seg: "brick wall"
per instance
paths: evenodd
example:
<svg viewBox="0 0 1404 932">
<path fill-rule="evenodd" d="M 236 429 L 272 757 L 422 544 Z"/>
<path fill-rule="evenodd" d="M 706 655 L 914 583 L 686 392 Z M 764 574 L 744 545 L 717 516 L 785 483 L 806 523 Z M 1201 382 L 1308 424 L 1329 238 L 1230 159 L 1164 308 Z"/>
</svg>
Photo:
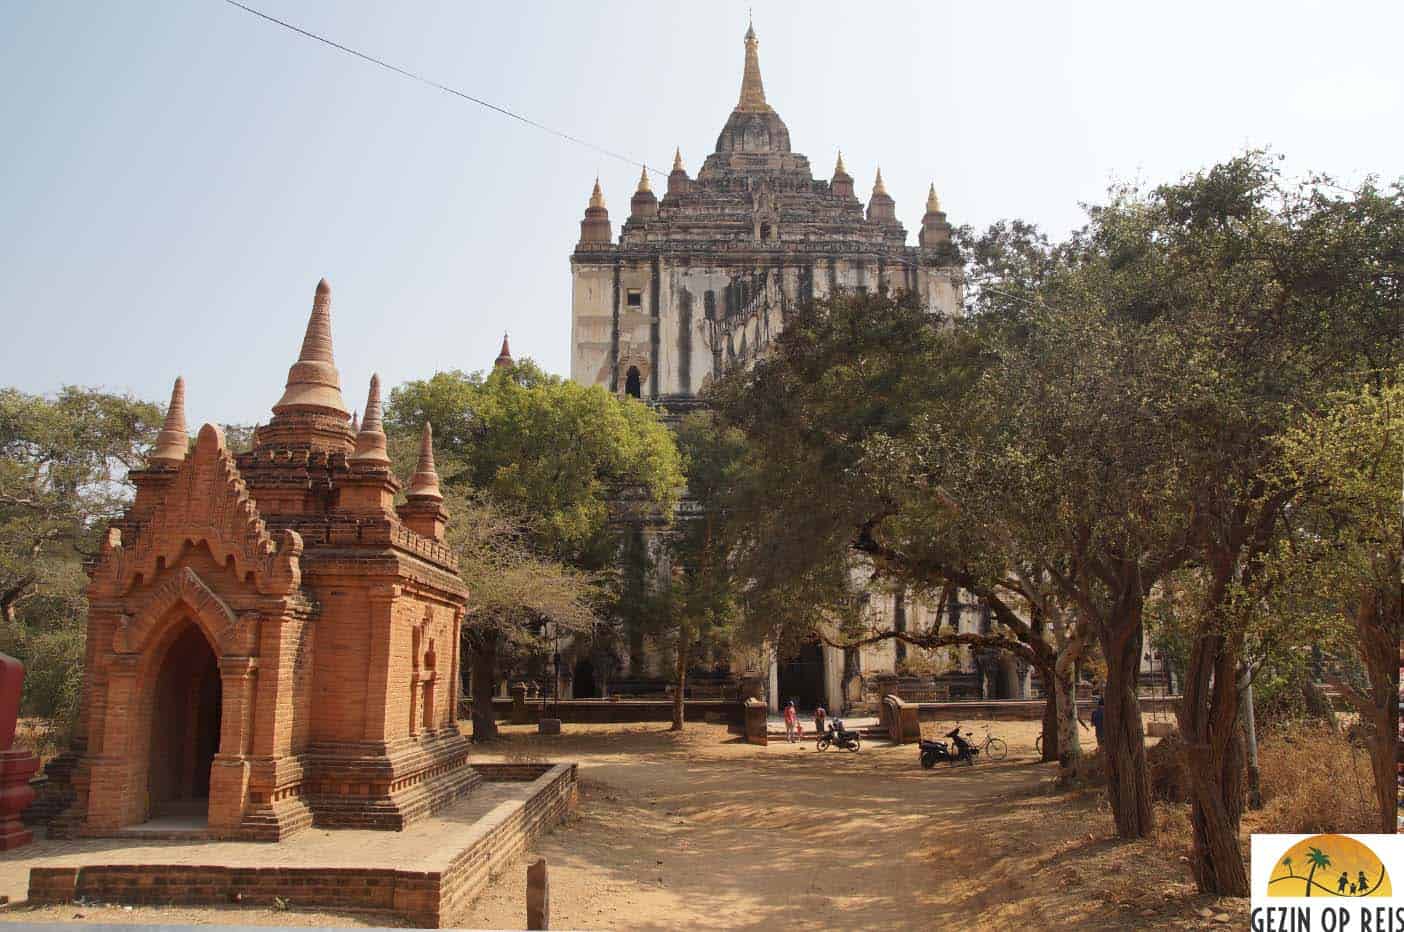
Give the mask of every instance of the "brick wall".
<svg viewBox="0 0 1404 932">
<path fill-rule="evenodd" d="M 438 871 L 405 871 L 386 868 L 244 867 L 167 865 L 111 865 L 31 869 L 28 898 L 34 904 L 71 902 L 79 898 L 128 904 L 178 905 L 231 904 L 268 907 L 278 897 L 296 906 L 393 910 L 418 926 L 436 928 L 459 919 L 492 876 L 529 847 L 536 837 L 562 821 L 577 800 L 576 765 L 488 764 L 478 768 L 492 779 L 535 781 L 528 800 L 503 802 L 465 831 L 466 846 Z"/>
<path fill-rule="evenodd" d="M 529 722 L 536 723 L 542 716 L 559 717 L 564 723 L 586 723 L 594 724 L 672 721 L 672 699 L 655 700 L 625 699 L 563 699 L 558 702 L 540 698 L 526 700 L 525 706 Z M 742 706 L 740 700 L 686 700 L 684 713 L 686 721 L 704 721 L 708 714 L 720 715 L 724 723 L 740 725 L 742 721 Z M 497 721 L 511 721 L 511 698 L 494 699 L 494 711 Z M 459 717 L 464 720 L 471 716 L 472 702 L 465 700 L 459 703 Z"/>
</svg>

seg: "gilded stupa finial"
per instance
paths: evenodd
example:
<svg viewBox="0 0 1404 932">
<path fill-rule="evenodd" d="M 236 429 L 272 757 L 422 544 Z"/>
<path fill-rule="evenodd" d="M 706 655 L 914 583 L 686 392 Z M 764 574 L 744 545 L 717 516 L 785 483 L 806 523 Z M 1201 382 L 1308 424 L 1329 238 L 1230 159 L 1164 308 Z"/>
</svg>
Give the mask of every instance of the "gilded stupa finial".
<svg viewBox="0 0 1404 932">
<path fill-rule="evenodd" d="M 748 29 L 744 37 L 745 53 L 742 88 L 736 110 L 746 112 L 767 112 L 771 109 L 766 102 L 758 57 L 758 43 L 753 27 L 748 21 Z"/>
</svg>

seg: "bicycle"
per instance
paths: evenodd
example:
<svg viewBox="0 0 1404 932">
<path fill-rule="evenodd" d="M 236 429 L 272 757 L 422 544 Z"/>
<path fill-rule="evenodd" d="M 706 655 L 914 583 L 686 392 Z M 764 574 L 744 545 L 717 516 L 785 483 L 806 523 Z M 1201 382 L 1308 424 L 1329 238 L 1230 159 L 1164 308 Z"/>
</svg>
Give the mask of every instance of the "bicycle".
<svg viewBox="0 0 1404 932">
<path fill-rule="evenodd" d="M 989 760 L 1004 760 L 1007 756 L 1007 745 L 1004 740 L 990 734 L 990 726 L 986 725 L 984 729 L 985 733 L 984 741 L 978 745 L 981 751 Z"/>
</svg>

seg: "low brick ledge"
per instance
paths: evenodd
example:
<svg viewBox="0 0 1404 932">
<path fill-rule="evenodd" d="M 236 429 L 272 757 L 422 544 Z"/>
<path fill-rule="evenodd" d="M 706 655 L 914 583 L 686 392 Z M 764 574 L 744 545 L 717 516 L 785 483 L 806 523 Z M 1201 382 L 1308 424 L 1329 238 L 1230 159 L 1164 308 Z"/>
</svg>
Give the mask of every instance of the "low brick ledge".
<svg viewBox="0 0 1404 932">
<path fill-rule="evenodd" d="M 35 905 L 74 902 L 77 898 L 133 905 L 212 905 L 271 906 L 278 897 L 301 907 L 390 910 L 419 927 L 436 928 L 457 918 L 506 862 L 528 848 L 536 838 L 564 819 L 577 802 L 577 764 L 475 764 L 487 781 L 532 782 L 530 795 L 524 799 L 501 802 L 465 830 L 466 844 L 434 871 L 408 871 L 382 867 L 236 867 L 224 865 L 110 864 L 70 867 L 35 867 L 30 870 L 28 902 Z"/>
</svg>

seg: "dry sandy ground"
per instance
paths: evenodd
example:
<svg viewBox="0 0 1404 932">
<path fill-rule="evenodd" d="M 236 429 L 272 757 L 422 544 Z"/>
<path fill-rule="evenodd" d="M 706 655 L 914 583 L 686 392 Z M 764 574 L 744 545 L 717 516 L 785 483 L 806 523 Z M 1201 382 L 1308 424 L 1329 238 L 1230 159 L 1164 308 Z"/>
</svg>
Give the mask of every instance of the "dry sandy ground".
<svg viewBox="0 0 1404 932">
<path fill-rule="evenodd" d="M 1036 723 L 992 723 L 992 730 L 1010 742 L 1009 760 L 922 771 L 914 748 L 865 745 L 861 752 L 816 752 L 812 742 L 756 748 L 739 743 L 718 726 L 693 725 L 681 736 L 659 726 L 568 726 L 565 736 L 543 739 L 525 728 L 506 728 L 507 738 L 480 755 L 483 760 L 578 760 L 582 783 L 581 805 L 572 820 L 538 842 L 533 855 L 548 859 L 554 928 L 670 929 L 1033 928 L 1049 929 L 1220 928 L 1246 923 L 1246 903 L 1196 897 L 1186 864 L 1163 839 L 1126 844 L 1114 840 L 1110 816 L 1096 793 L 1054 794 L 1048 788 L 1052 767 L 1035 761 Z M 392 924 L 385 915 L 334 915 L 256 910 L 199 910 L 69 907 L 28 910 L 21 907 L 0 917 L 31 921 L 70 920 L 76 913 L 94 922 L 229 922 L 310 925 Z M 463 925 L 521 929 L 525 921 L 525 858 L 493 881 Z M 965 723 L 980 736 L 983 722 Z"/>
</svg>

